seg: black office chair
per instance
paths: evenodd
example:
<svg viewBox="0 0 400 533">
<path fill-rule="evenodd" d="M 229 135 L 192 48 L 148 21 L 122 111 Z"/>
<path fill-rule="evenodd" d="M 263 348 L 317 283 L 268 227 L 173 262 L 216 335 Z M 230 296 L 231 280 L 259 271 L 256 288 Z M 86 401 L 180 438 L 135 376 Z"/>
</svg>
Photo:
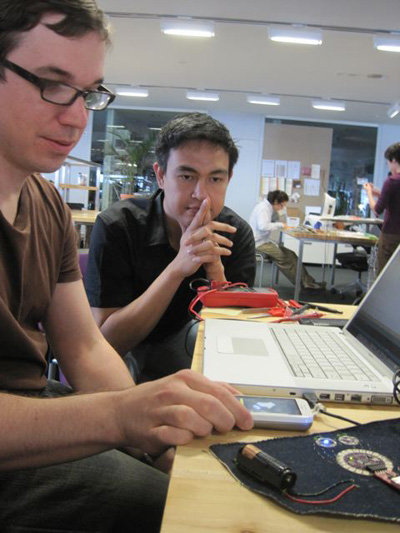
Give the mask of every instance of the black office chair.
<svg viewBox="0 0 400 533">
<path fill-rule="evenodd" d="M 332 289 L 332 292 L 338 292 L 340 296 L 344 299 L 345 293 L 355 289 L 356 296 L 361 296 L 367 289 L 366 285 L 361 281 L 362 273 L 368 271 L 369 266 L 368 259 L 368 252 L 366 248 L 361 250 L 354 247 L 354 251 L 350 252 L 340 253 L 336 255 L 336 258 L 344 268 L 356 271 L 358 274 L 356 281 Z"/>
</svg>

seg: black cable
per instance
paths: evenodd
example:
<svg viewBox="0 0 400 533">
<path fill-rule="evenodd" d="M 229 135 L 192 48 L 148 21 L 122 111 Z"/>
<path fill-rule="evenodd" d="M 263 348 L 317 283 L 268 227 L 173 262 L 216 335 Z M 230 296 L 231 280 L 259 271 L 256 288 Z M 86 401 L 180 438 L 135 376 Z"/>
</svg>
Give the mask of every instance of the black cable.
<svg viewBox="0 0 400 533">
<path fill-rule="evenodd" d="M 329 416 L 345 421 L 357 426 L 362 424 L 346 417 L 328 412 L 325 408 L 325 407 L 320 404 L 319 411 L 320 412 L 328 416 Z"/>
<path fill-rule="evenodd" d="M 328 412 L 323 404 L 319 403 L 317 395 L 313 392 L 309 392 L 307 393 L 303 393 L 303 397 L 309 404 L 311 409 L 316 411 L 316 413 L 320 412 L 327 415 L 350 423 L 354 425 L 361 425 L 360 423 L 352 420 L 348 418 Z"/>
<path fill-rule="evenodd" d="M 193 357 L 193 352 L 191 353 L 189 353 L 188 344 L 189 333 L 195 325 L 198 325 L 200 321 L 199 320 L 195 318 L 196 319 L 192 319 L 192 322 L 187 328 L 185 336 L 184 345 L 186 354 L 191 358 Z"/>
<path fill-rule="evenodd" d="M 355 479 L 344 479 L 346 480 L 341 480 L 325 488 L 318 492 L 312 493 L 299 493 L 295 491 L 291 490 L 290 493 L 291 495 L 303 497 L 312 497 L 319 496 L 324 494 L 330 490 L 339 486 L 346 483 L 355 483 Z"/>
</svg>

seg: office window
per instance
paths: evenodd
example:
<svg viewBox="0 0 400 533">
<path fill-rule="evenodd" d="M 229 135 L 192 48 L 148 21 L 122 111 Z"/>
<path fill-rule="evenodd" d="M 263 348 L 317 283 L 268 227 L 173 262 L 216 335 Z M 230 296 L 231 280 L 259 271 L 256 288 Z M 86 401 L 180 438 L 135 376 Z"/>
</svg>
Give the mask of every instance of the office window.
<svg viewBox="0 0 400 533">
<path fill-rule="evenodd" d="M 102 112 L 94 113 L 93 126 L 91 160 L 102 165 L 101 209 L 104 209 L 119 199 L 129 196 L 147 196 L 153 193 L 157 188 L 156 178 L 153 169 L 154 157 L 154 146 L 158 132 L 164 124 L 179 113 L 174 111 L 165 111 L 130 109 L 117 109 L 111 108 Z"/>
</svg>

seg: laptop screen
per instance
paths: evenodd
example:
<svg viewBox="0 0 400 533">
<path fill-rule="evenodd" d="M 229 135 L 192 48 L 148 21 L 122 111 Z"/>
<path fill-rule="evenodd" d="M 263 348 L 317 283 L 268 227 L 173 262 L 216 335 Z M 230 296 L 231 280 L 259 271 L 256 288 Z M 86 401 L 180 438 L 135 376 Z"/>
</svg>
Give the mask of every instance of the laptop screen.
<svg viewBox="0 0 400 533">
<path fill-rule="evenodd" d="M 399 246 L 361 303 L 357 311 L 345 328 L 348 331 L 381 360 L 393 371 L 400 367 L 400 250 Z"/>
</svg>

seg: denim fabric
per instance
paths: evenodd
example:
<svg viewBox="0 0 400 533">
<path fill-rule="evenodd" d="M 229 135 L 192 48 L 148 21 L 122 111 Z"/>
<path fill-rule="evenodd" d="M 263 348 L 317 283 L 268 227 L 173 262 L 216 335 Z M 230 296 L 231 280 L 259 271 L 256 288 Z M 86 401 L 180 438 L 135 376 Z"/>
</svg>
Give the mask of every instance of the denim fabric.
<svg viewBox="0 0 400 533">
<path fill-rule="evenodd" d="M 111 450 L 91 457 L 63 464 L 39 468 L 6 472 L 0 472 L 0 529 L 2 533 L 26 532 L 101 533 L 122 532 L 154 533 L 159 531 L 168 483 L 168 476 L 118 450 Z M 63 395 L 69 391 L 64 385 L 50 383 L 42 395 L 46 397 Z"/>
</svg>

